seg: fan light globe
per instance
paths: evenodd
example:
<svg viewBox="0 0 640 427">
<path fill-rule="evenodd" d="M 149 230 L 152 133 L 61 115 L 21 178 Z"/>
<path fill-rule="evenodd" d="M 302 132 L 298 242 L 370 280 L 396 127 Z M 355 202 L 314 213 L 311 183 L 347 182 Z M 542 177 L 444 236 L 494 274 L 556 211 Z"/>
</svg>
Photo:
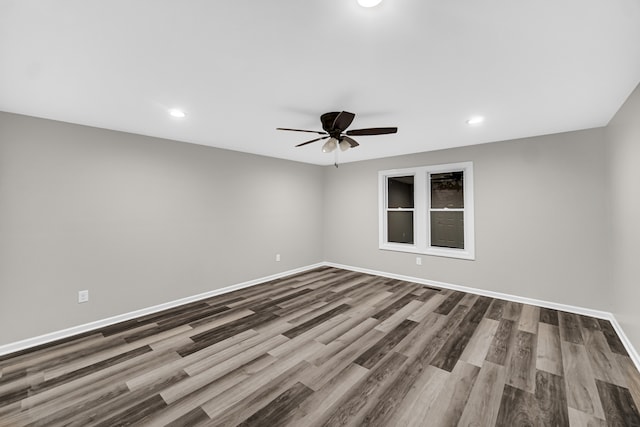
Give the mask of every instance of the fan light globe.
<svg viewBox="0 0 640 427">
<path fill-rule="evenodd" d="M 339 146 L 341 151 L 345 151 L 350 148 L 350 144 L 345 140 L 344 139 L 339 142 Z"/>
<path fill-rule="evenodd" d="M 322 150 L 325 153 L 329 153 L 335 150 L 337 146 L 337 141 L 335 138 L 331 138 L 323 145 Z"/>
<path fill-rule="evenodd" d="M 358 0 L 358 3 L 360 6 L 368 8 L 373 7 L 377 5 L 382 1 L 380 0 Z"/>
</svg>

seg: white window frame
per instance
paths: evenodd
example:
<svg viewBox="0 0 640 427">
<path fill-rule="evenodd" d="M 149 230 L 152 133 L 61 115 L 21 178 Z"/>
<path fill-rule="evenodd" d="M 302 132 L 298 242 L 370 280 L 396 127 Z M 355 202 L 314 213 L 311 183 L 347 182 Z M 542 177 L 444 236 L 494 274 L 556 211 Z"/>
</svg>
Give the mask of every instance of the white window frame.
<svg viewBox="0 0 640 427">
<path fill-rule="evenodd" d="M 383 184 L 384 186 L 384 202 L 382 207 L 383 211 L 381 214 L 383 217 L 384 225 L 384 235 L 382 236 L 385 240 L 388 235 L 387 230 L 387 213 L 391 211 L 399 212 L 402 211 L 409 211 L 413 212 L 413 244 L 403 243 L 396 243 L 386 242 L 386 244 L 391 250 L 406 251 L 409 249 L 413 249 L 417 251 L 419 235 L 417 232 L 416 221 L 418 221 L 418 207 L 416 197 L 418 182 L 420 177 L 410 171 L 408 173 L 404 173 L 402 169 L 397 172 L 393 170 L 391 174 L 385 175 Z M 387 178 L 399 177 L 398 176 L 414 176 L 414 204 L 413 208 L 388 208 L 387 197 Z"/>
<path fill-rule="evenodd" d="M 379 171 L 379 249 L 386 250 L 471 260 L 475 260 L 474 206 L 473 187 L 473 162 L 461 162 L 447 164 Z M 464 173 L 463 185 L 464 201 L 464 249 L 448 248 L 431 246 L 430 231 L 431 194 L 430 187 L 430 176 L 435 173 L 460 172 Z M 387 178 L 401 176 L 410 176 L 414 175 L 414 231 L 414 244 L 387 242 L 387 212 L 391 209 L 387 209 Z M 441 211 L 446 209 L 437 209 Z"/>
</svg>

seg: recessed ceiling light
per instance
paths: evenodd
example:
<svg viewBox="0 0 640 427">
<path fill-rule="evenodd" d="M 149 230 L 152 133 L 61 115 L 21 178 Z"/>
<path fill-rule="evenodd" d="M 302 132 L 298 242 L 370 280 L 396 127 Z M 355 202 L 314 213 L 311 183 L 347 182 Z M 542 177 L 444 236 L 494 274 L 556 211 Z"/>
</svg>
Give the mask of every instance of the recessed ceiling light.
<svg viewBox="0 0 640 427">
<path fill-rule="evenodd" d="M 179 109 L 171 109 L 170 108 L 169 113 L 172 117 L 181 118 L 182 118 L 186 117 L 186 113 L 183 111 Z"/>
<path fill-rule="evenodd" d="M 363 7 L 367 7 L 368 8 L 373 7 L 377 5 L 382 1 L 380 0 L 358 0 L 358 4 Z"/>
<path fill-rule="evenodd" d="M 474 116 L 476 117 L 472 117 L 465 122 L 470 125 L 475 125 L 480 124 L 484 122 L 484 117 L 480 116 Z"/>
</svg>

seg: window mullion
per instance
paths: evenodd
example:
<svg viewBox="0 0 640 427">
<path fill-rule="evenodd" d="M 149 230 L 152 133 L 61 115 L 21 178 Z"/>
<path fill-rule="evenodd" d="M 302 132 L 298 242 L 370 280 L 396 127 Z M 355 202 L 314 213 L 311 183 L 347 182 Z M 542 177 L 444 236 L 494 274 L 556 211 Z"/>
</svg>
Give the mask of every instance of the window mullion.
<svg viewBox="0 0 640 427">
<path fill-rule="evenodd" d="M 415 231 L 415 239 L 417 250 L 421 252 L 425 251 L 428 240 L 427 211 L 427 181 L 425 168 L 421 168 L 416 171 L 415 188 L 415 212 L 414 223 L 416 224 Z"/>
</svg>

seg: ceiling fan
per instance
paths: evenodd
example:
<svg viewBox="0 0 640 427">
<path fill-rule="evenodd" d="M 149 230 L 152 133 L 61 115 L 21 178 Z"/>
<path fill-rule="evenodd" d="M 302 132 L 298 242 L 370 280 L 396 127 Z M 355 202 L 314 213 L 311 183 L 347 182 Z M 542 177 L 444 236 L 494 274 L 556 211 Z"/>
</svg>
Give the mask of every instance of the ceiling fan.
<svg viewBox="0 0 640 427">
<path fill-rule="evenodd" d="M 323 152 L 328 153 L 333 151 L 339 146 L 342 151 L 355 147 L 360 144 L 350 136 L 361 136 L 391 134 L 397 132 L 397 127 L 387 127 L 346 130 L 351 124 L 355 117 L 354 113 L 343 111 L 341 112 L 330 112 L 322 114 L 320 118 L 324 131 L 317 131 L 287 128 L 276 128 L 280 130 L 302 132 L 315 133 L 323 136 L 299 144 L 294 147 L 303 146 L 318 141 L 329 139 L 322 147 Z"/>
</svg>

